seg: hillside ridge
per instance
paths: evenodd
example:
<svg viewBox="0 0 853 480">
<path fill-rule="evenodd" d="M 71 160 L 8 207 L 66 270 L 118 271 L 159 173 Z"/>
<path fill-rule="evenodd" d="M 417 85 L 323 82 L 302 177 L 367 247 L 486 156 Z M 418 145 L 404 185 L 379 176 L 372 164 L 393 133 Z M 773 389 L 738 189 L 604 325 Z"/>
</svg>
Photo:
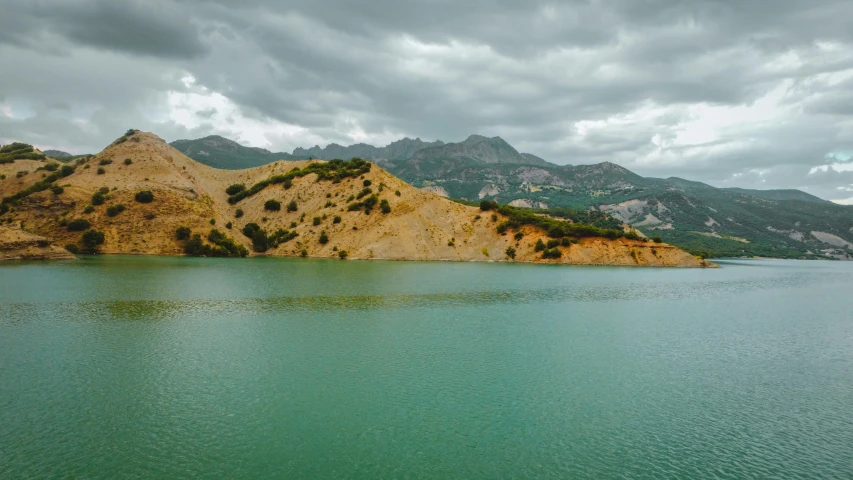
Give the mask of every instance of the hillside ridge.
<svg viewBox="0 0 853 480">
<path fill-rule="evenodd" d="M 508 248 L 513 247 L 514 262 L 676 266 L 703 266 L 703 262 L 671 245 L 627 239 L 579 238 L 572 244 L 556 247 L 561 257 L 547 260 L 536 247 L 537 240 L 549 241 L 546 232 L 528 225 L 500 235 L 496 230 L 504 216 L 454 202 L 411 186 L 370 162 L 280 161 L 244 170 L 217 170 L 188 158 L 155 135 L 131 130 L 97 155 L 79 160 L 46 188 L 28 193 L 34 184 L 6 177 L 0 184 L 0 197 L 16 199 L 4 203 L 11 208 L 0 217 L 0 221 L 23 224 L 25 229 L 73 249 L 113 254 L 181 255 L 185 253 L 228 256 L 259 255 L 362 259 L 475 261 L 509 261 Z"/>
</svg>

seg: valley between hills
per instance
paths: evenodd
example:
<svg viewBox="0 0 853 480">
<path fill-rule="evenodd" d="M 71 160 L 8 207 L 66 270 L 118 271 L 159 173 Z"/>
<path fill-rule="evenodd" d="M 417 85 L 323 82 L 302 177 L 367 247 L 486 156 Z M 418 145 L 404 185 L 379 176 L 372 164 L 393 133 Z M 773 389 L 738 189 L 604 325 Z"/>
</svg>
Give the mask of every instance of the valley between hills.
<svg viewBox="0 0 853 480">
<path fill-rule="evenodd" d="M 602 227 L 545 215 L 486 201 L 479 207 L 457 202 L 407 183 L 371 162 L 355 159 L 348 161 L 275 161 L 241 170 L 216 169 L 188 157 L 153 134 L 130 130 L 98 154 L 66 158 L 62 152 L 50 152 L 56 159 L 23 144 L 2 147 L 0 169 L 0 259 L 73 258 L 74 253 L 243 257 L 260 255 L 322 258 L 451 261 L 504 261 L 592 265 L 698 267 L 714 265 L 669 244 L 647 239 L 632 231 L 606 227 L 615 224 L 611 218 Z"/>
</svg>

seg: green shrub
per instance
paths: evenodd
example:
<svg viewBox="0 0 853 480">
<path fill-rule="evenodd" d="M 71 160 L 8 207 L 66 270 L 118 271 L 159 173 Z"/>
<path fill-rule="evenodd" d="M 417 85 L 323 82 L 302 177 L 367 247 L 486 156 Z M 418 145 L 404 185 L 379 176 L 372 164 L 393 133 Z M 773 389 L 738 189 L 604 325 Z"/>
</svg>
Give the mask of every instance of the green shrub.
<svg viewBox="0 0 853 480">
<path fill-rule="evenodd" d="M 131 165 L 133 163 L 132 160 L 133 159 L 127 158 L 124 160 L 124 164 L 127 165 Z"/>
<path fill-rule="evenodd" d="M 326 162 L 313 163 L 301 169 L 295 168 L 285 174 L 272 176 L 228 198 L 229 203 L 234 204 L 245 198 L 256 194 L 271 185 L 284 183 L 295 178 L 302 177 L 313 173 L 317 175 L 317 181 L 339 181 L 344 178 L 357 176 L 369 172 L 371 163 L 361 159 L 354 158 L 348 162 L 337 159 Z"/>
<path fill-rule="evenodd" d="M 498 208 L 498 203 L 494 201 L 484 199 L 480 203 L 480 210 L 485 211 L 494 210 Z"/>
<path fill-rule="evenodd" d="M 369 187 L 373 184 L 372 183 L 369 179 L 365 179 L 363 182 L 363 186 L 365 187 Z"/>
<path fill-rule="evenodd" d="M 327 244 L 329 240 L 329 238 L 326 232 L 324 231 L 320 233 L 319 239 L 319 243 L 322 244 Z"/>
<path fill-rule="evenodd" d="M 205 246 L 203 242 L 200 234 L 193 234 L 189 239 L 184 245 L 184 254 L 192 256 L 199 256 L 204 255 Z"/>
<path fill-rule="evenodd" d="M 52 172 L 57 171 L 59 168 L 59 164 L 55 163 L 46 163 L 42 168 L 45 170 Z"/>
<path fill-rule="evenodd" d="M 256 223 L 251 222 L 247 224 L 243 227 L 242 232 L 245 236 L 251 239 L 255 231 L 259 230 L 260 226 Z"/>
<path fill-rule="evenodd" d="M 176 229 L 176 239 L 181 241 L 189 239 L 191 235 L 191 229 L 185 226 L 181 226 Z"/>
<path fill-rule="evenodd" d="M 568 237 L 563 237 L 561 241 L 561 245 L 566 247 L 571 245 L 571 239 Z"/>
<path fill-rule="evenodd" d="M 546 248 L 551 249 L 555 248 L 561 244 L 561 241 L 557 239 L 549 239 L 546 244 Z"/>
<path fill-rule="evenodd" d="M 79 245 L 69 243 L 65 245 L 65 249 L 69 251 L 70 253 L 75 254 L 79 254 L 80 250 L 78 246 Z"/>
<path fill-rule="evenodd" d="M 337 224 L 341 223 L 342 219 L 340 216 L 335 216 L 333 219 L 333 224 Z"/>
<path fill-rule="evenodd" d="M 90 228 L 91 224 L 88 220 L 79 218 L 69 221 L 66 225 L 67 231 L 82 231 L 86 230 Z"/>
<path fill-rule="evenodd" d="M 653 236 L 655 237 L 651 237 L 651 240 L 656 243 L 662 243 L 663 241 L 661 237 L 659 236 Z"/>
<path fill-rule="evenodd" d="M 59 195 L 63 193 L 64 192 L 64 188 L 60 186 L 56 185 L 55 185 L 51 187 L 51 190 L 54 195 Z"/>
<path fill-rule="evenodd" d="M 153 192 L 147 190 L 143 190 L 145 191 L 140 191 L 135 194 L 135 201 L 142 203 L 151 203 L 154 198 Z"/>
<path fill-rule="evenodd" d="M 245 188 L 246 188 L 244 184 L 233 184 L 228 187 L 227 186 L 226 192 L 229 196 L 234 195 L 245 190 Z"/>
<path fill-rule="evenodd" d="M 542 258 L 545 259 L 556 259 L 561 257 L 562 253 L 559 248 L 553 248 L 551 249 L 547 249 L 542 252 Z"/>
<path fill-rule="evenodd" d="M 303 258 L 307 257 L 308 254 L 307 249 L 305 249 L 303 248 L 300 253 L 300 256 Z"/>
<path fill-rule="evenodd" d="M 83 249 L 87 253 L 97 253 L 100 247 L 105 241 L 104 233 L 93 229 L 89 229 L 83 233 L 82 237 Z"/>
<path fill-rule="evenodd" d="M 509 226 L 509 222 L 508 221 L 504 221 L 499 224 L 496 228 L 497 233 L 504 235 L 507 231 Z"/>
<path fill-rule="evenodd" d="M 540 237 L 537 241 L 534 248 L 535 251 L 538 252 L 542 251 L 546 249 L 546 246 Z"/>
<path fill-rule="evenodd" d="M 101 159 L 98 164 L 98 165 L 103 166 L 109 165 L 113 163 L 113 161 L 109 159 Z"/>
<path fill-rule="evenodd" d="M 83 212 L 84 214 L 88 214 L 92 213 L 95 209 L 94 206 L 90 205 L 88 205 L 84 208 Z"/>
<path fill-rule="evenodd" d="M 209 224 L 213 226 L 214 225 L 216 224 L 216 220 L 213 218 L 212 217 L 209 221 Z"/>
<path fill-rule="evenodd" d="M 511 259 L 515 259 L 516 255 L 516 250 L 513 246 L 509 246 L 505 251 L 505 255 L 509 258 Z"/>
<path fill-rule="evenodd" d="M 226 228 L 230 230 L 233 226 L 232 222 L 228 221 L 225 225 Z"/>
<path fill-rule="evenodd" d="M 125 206 L 122 204 L 119 204 L 108 207 L 106 211 L 107 216 L 112 217 L 114 217 L 121 213 L 125 210 Z"/>
<path fill-rule="evenodd" d="M 284 189 L 287 190 L 291 188 L 293 184 L 291 178 L 285 178 L 282 183 Z"/>
<path fill-rule="evenodd" d="M 385 199 L 382 199 L 380 203 L 380 209 L 383 214 L 387 214 L 390 213 L 391 209 L 389 202 Z"/>
<path fill-rule="evenodd" d="M 338 252 L 338 255 L 341 260 L 344 260 L 348 257 L 348 253 L 346 251 L 342 250 Z"/>
<path fill-rule="evenodd" d="M 366 187 L 360 191 L 356 197 L 356 199 L 360 199 L 372 193 L 372 189 Z"/>
<path fill-rule="evenodd" d="M 61 177 L 66 177 L 74 173 L 75 169 L 73 166 L 67 165 L 65 165 L 60 168 L 59 172 Z"/>
<path fill-rule="evenodd" d="M 266 201 L 264 205 L 264 209 L 268 211 L 279 211 L 281 210 L 281 206 L 280 202 L 274 199 L 270 199 Z"/>
<path fill-rule="evenodd" d="M 399 197 L 400 195 L 401 197 L 401 194 L 400 190 L 396 190 L 395 193 L 395 195 Z"/>
<path fill-rule="evenodd" d="M 298 209 L 297 204 L 295 200 L 293 200 L 287 204 L 287 212 L 296 212 Z"/>
<path fill-rule="evenodd" d="M 241 208 L 237 208 L 235 212 L 235 216 L 236 218 L 240 218 L 243 217 L 244 213 L 244 212 Z"/>
<path fill-rule="evenodd" d="M 321 224 L 322 220 L 321 217 L 319 217 L 315 216 L 312 222 L 313 226 L 317 226 Z"/>
<path fill-rule="evenodd" d="M 100 175 L 106 174 L 105 173 L 105 169 L 103 168 L 98 168 L 97 170 L 97 174 Z"/>
<path fill-rule="evenodd" d="M 524 234 L 523 233 L 519 231 L 520 232 L 515 233 L 514 238 L 516 241 L 520 241 L 524 236 Z"/>
<path fill-rule="evenodd" d="M 153 212 L 146 212 L 144 216 L 145 219 L 148 220 L 153 220 L 155 217 L 156 219 L 156 214 Z"/>
</svg>

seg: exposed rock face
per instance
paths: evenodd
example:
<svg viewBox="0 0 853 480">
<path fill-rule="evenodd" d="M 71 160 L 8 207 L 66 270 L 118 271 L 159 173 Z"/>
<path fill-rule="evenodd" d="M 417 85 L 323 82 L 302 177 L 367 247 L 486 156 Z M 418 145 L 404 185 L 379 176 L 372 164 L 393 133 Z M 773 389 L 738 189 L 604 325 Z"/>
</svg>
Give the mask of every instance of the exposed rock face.
<svg viewBox="0 0 853 480">
<path fill-rule="evenodd" d="M 37 260 L 48 259 L 52 260 L 61 259 L 74 259 L 75 257 L 65 249 L 54 245 L 51 241 L 44 237 L 25 232 L 16 226 L 0 226 L 0 261 L 7 260 Z"/>
<path fill-rule="evenodd" d="M 92 227 L 104 233 L 103 253 L 182 255 L 183 243 L 175 238 L 178 226 L 186 226 L 205 238 L 214 227 L 251 251 L 253 242 L 240 231 L 246 224 L 255 223 L 270 233 L 282 228 L 296 233 L 297 237 L 263 253 L 269 255 L 337 258 L 340 251 L 346 251 L 350 259 L 437 260 L 468 261 L 507 261 L 507 247 L 515 248 L 515 261 L 527 262 L 620 265 L 676 266 L 702 267 L 704 262 L 670 245 L 623 240 L 585 239 L 572 246 L 559 247 L 564 254 L 560 260 L 543 260 L 533 245 L 546 234 L 531 227 L 523 227 L 524 238 L 515 241 L 514 234 L 498 235 L 495 225 L 505 219 L 453 201 L 412 186 L 374 165 L 364 176 L 344 178 L 338 182 L 319 181 L 315 173 L 293 179 L 290 189 L 275 183 L 233 205 L 228 202 L 227 188 L 238 183 L 249 187 L 274 176 L 307 166 L 311 161 L 277 162 L 245 170 L 217 170 L 190 159 L 151 133 L 135 133 L 91 158 L 82 160 L 74 173 L 57 181 L 64 189 L 59 195 L 48 190 L 31 194 L 0 219 L 14 218 L 31 231 L 64 245 L 81 242 L 81 232 L 62 226 L 74 219 L 85 219 Z M 389 207 L 385 214 L 378 207 L 369 214 L 347 208 L 369 181 L 371 190 Z M 267 200 L 276 200 L 283 206 L 295 201 L 296 211 L 266 209 Z M 135 201 L 135 194 L 141 191 L 152 191 L 154 200 L 147 204 Z M 100 188 L 105 191 L 105 203 L 87 208 Z M 125 206 L 121 212 L 114 211 L 119 204 Z M 0 190 L 0 198 L 9 192 Z M 323 233 L 328 241 L 322 244 Z"/>
</svg>

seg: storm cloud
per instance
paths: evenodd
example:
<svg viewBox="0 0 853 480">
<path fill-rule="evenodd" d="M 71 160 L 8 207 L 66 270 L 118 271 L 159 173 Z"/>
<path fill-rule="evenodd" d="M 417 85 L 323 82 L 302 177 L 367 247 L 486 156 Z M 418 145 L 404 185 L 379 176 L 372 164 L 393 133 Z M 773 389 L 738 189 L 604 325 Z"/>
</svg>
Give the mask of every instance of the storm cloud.
<svg viewBox="0 0 853 480">
<path fill-rule="evenodd" d="M 402 1 L 145 0 L 5 0 L 0 25 L 0 142 L 19 140 L 78 153 L 99 150 L 130 127 L 153 131 L 168 141 L 216 133 L 253 145 L 281 151 L 333 142 L 386 144 L 403 136 L 458 141 L 473 133 L 504 138 L 516 147 L 562 165 L 612 161 L 647 176 L 679 176 L 716 185 L 758 188 L 799 188 L 825 198 L 853 203 L 853 1 L 737 0 L 586 0 L 554 2 Z"/>
</svg>

